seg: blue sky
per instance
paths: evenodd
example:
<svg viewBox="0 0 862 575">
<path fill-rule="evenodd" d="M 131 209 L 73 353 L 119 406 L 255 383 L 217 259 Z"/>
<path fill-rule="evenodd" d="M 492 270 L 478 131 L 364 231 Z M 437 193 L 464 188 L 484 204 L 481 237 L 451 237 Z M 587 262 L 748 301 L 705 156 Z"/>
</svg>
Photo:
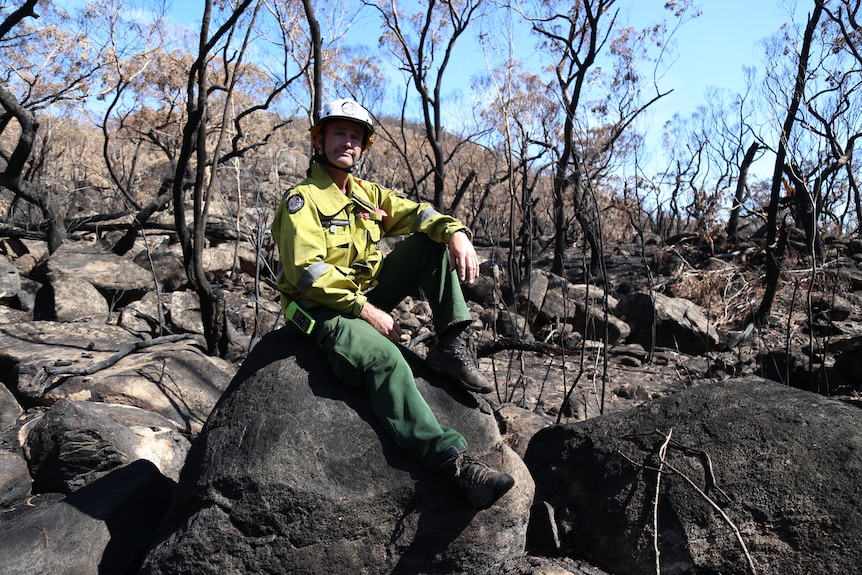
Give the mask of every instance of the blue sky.
<svg viewBox="0 0 862 575">
<path fill-rule="evenodd" d="M 686 116 L 705 103 L 706 91 L 712 87 L 736 93 L 744 89 L 744 66 L 754 67 L 761 73 L 765 65 L 760 42 L 778 31 L 783 24 L 792 21 L 792 13 L 796 13 L 797 25 L 803 25 L 805 14 L 814 0 L 798 0 L 802 8 L 795 8 L 796 0 L 695 0 L 701 13 L 699 17 L 685 22 L 674 37 L 677 58 L 661 79 L 660 90 L 674 90 L 654 106 L 644 120 L 651 138 L 657 138 L 664 123 L 676 113 Z M 476 42 L 462 38 L 444 81 L 444 92 L 460 91 L 468 102 L 477 95 L 470 93 L 470 77 L 486 70 L 485 59 Z M 643 26 L 662 18 L 667 12 L 663 7 L 666 0 L 620 0 L 617 5 L 632 26 Z M 352 22 L 347 44 L 367 44 L 372 51 L 376 51 L 379 32 L 372 13 Z M 195 21 L 199 21 L 203 2 L 191 0 L 173 0 L 176 20 L 195 29 Z M 527 59 L 536 52 L 532 38 L 525 34 L 515 42 L 516 58 Z M 328 2 L 318 4 L 318 17 L 324 27 L 328 17 L 323 8 Z M 341 10 L 342 5 L 332 4 Z"/>
<path fill-rule="evenodd" d="M 701 0 L 697 3 L 701 11 L 700 17 L 686 22 L 675 37 L 679 57 L 663 79 L 662 89 L 673 88 L 674 92 L 663 101 L 663 107 L 669 110 L 690 111 L 703 102 L 707 87 L 712 86 L 735 91 L 741 90 L 743 85 L 743 66 L 752 66 L 760 70 L 764 65 L 758 44 L 762 39 L 775 33 L 783 23 L 790 21 L 792 8 L 786 7 L 797 0 Z M 473 73 L 484 71 L 484 60 L 473 45 L 461 41 L 461 51 L 453 61 L 445 85 L 465 90 Z M 665 0 L 621 0 L 617 5 L 624 10 L 631 10 L 630 18 L 632 25 L 642 25 L 663 16 Z M 180 22 L 194 26 L 193 22 L 200 19 L 203 3 L 192 0 L 174 0 L 174 13 Z M 372 18 L 367 17 L 354 23 L 349 42 L 362 42 L 376 48 L 377 31 L 370 24 Z M 532 39 L 525 39 L 515 46 L 521 57 L 533 53 Z M 813 0 L 799 0 L 806 8 Z M 800 18 L 804 18 L 805 10 L 797 9 Z M 321 13 L 322 24 L 326 17 Z"/>
<path fill-rule="evenodd" d="M 660 90 L 674 90 L 654 106 L 650 115 L 650 130 L 660 130 L 663 124 L 676 112 L 686 116 L 705 103 L 707 88 L 714 87 L 736 93 L 744 89 L 744 66 L 753 67 L 762 72 L 764 65 L 760 41 L 778 32 L 783 23 L 791 22 L 793 10 L 804 19 L 804 11 L 788 7 L 788 0 L 699 0 L 698 5 L 701 15 L 684 23 L 674 36 L 677 58 L 661 80 Z M 486 66 L 481 50 L 476 43 L 462 38 L 444 81 L 444 91 L 469 91 L 470 79 L 474 74 L 485 72 Z M 621 0 L 617 5 L 632 26 L 641 27 L 663 18 L 667 12 L 664 8 L 665 0 Z M 516 58 L 528 61 L 536 51 L 533 38 L 525 34 L 515 41 Z M 357 22 L 352 38 L 364 37 L 369 45 L 376 49 L 377 30 L 364 22 Z M 813 0 L 798 1 L 813 4 Z M 470 94 L 465 94 L 467 101 L 471 100 Z"/>
<path fill-rule="evenodd" d="M 793 15 L 782 0 L 702 0 L 700 4 L 701 16 L 687 22 L 677 33 L 678 58 L 664 79 L 664 88 L 674 90 L 661 105 L 668 110 L 692 111 L 695 107 L 704 103 L 707 88 L 714 87 L 741 93 L 744 87 L 744 66 L 755 67 L 759 72 L 764 69 L 763 52 L 759 45 L 762 40 L 775 34 L 783 24 L 791 21 Z M 660 3 L 639 1 L 639 12 L 648 15 L 647 5 Z M 796 10 L 797 14 L 804 18 L 804 11 Z"/>
</svg>

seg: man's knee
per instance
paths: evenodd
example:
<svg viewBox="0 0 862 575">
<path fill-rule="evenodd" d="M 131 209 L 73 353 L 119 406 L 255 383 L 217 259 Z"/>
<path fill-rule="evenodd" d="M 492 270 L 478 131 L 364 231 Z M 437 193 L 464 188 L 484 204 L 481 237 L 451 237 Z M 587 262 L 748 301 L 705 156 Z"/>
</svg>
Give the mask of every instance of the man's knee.
<svg viewBox="0 0 862 575">
<path fill-rule="evenodd" d="M 324 350 L 333 356 L 340 358 L 340 362 L 347 365 L 342 366 L 358 372 L 365 372 L 375 370 L 391 370 L 401 362 L 405 361 L 396 345 L 364 321 L 357 318 L 341 318 L 337 330 L 333 333 L 328 346 L 324 344 Z"/>
</svg>

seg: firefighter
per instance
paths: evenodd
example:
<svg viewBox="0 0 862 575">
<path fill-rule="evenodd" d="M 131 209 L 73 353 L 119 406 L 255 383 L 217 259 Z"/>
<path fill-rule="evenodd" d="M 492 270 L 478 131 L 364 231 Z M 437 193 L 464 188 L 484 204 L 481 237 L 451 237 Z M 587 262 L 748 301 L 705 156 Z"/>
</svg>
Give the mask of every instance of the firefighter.
<svg viewBox="0 0 862 575">
<path fill-rule="evenodd" d="M 354 100 L 339 99 L 324 105 L 310 132 L 315 150 L 306 179 L 287 192 L 279 204 L 271 230 L 279 251 L 280 263 L 277 281 L 286 317 L 310 335 L 327 358 L 335 373 L 345 384 L 362 388 L 368 395 L 373 412 L 397 445 L 427 466 L 447 474 L 476 508 L 488 508 L 514 485 L 513 478 L 467 455 L 465 438 L 455 430 L 440 424 L 416 387 L 412 370 L 397 346 L 402 331 L 390 312 L 406 295 L 419 286 L 430 301 L 438 342 L 428 354 L 427 363 L 433 371 L 453 378 L 471 392 L 488 393 L 493 387 L 478 369 L 468 347 L 472 320 L 461 290 L 460 281 L 473 282 L 478 274 L 478 259 L 469 229 L 455 218 L 438 212 L 430 204 L 411 201 L 377 184 L 361 180 L 352 173 L 363 152 L 373 144 L 374 130 L 370 113 Z M 385 259 L 377 244 L 384 236 L 405 236 Z"/>
</svg>

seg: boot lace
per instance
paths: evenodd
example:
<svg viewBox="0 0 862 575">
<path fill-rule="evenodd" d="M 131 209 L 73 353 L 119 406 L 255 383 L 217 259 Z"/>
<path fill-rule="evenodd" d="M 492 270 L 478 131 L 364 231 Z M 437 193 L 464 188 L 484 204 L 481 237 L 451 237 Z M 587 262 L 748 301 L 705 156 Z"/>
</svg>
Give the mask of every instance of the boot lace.
<svg viewBox="0 0 862 575">
<path fill-rule="evenodd" d="M 480 486 L 494 479 L 500 473 L 495 470 L 483 462 L 472 457 L 463 452 L 456 456 L 454 462 L 454 477 L 467 486 Z"/>
<path fill-rule="evenodd" d="M 462 332 L 457 336 L 453 346 L 453 354 L 459 361 L 473 373 L 478 373 L 477 349 L 475 340 L 471 337 L 466 332 Z"/>
</svg>

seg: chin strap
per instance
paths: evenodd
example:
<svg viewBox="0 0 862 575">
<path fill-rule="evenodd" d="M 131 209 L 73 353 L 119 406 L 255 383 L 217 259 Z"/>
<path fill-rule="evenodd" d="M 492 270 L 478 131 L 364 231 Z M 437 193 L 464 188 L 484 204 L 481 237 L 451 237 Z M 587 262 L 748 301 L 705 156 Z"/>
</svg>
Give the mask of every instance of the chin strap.
<svg viewBox="0 0 862 575">
<path fill-rule="evenodd" d="M 348 174 L 352 173 L 356 166 L 356 163 L 348 168 L 344 168 L 336 165 L 327 159 L 325 155 L 321 153 L 317 152 L 311 157 L 311 164 L 315 163 L 319 163 L 325 166 L 348 173 Z"/>
</svg>

